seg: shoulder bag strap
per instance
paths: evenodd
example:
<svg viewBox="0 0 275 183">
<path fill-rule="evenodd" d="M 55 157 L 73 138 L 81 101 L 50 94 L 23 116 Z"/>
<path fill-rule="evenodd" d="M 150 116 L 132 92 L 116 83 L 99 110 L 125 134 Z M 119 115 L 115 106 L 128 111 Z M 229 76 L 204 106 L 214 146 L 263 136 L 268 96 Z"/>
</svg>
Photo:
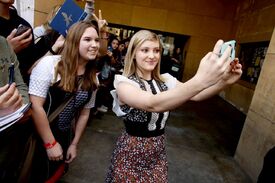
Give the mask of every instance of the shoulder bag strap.
<svg viewBox="0 0 275 183">
<path fill-rule="evenodd" d="M 55 118 L 56 118 L 59 113 L 60 115 L 60 113 L 69 103 L 73 98 L 74 96 L 73 94 L 64 101 L 63 102 L 63 103 L 58 106 L 59 107 L 54 110 L 56 111 L 54 111 L 50 114 L 48 118 L 49 122 L 49 123 L 53 122 Z"/>
</svg>

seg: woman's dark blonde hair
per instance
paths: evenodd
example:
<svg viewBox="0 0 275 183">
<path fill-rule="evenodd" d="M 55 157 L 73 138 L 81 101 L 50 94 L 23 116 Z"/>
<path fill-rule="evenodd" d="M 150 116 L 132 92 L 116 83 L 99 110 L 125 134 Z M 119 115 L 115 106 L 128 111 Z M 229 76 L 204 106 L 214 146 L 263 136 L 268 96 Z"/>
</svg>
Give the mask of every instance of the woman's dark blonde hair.
<svg viewBox="0 0 275 183">
<path fill-rule="evenodd" d="M 98 32 L 96 27 L 92 24 L 88 22 L 78 22 L 71 26 L 69 30 L 65 40 L 64 47 L 61 53 L 61 61 L 57 64 L 56 77 L 59 73 L 61 77 L 59 86 L 64 90 L 70 92 L 76 91 L 78 83 L 77 78 L 77 70 L 80 59 L 79 48 L 80 40 L 82 36 L 86 29 L 92 27 Z M 94 90 L 97 88 L 96 67 L 96 62 L 95 60 L 89 61 L 86 65 L 85 71 L 82 82 L 81 88 L 86 91 L 90 90 Z"/>
<path fill-rule="evenodd" d="M 156 41 L 159 43 L 160 51 L 159 55 L 160 54 L 162 53 L 162 48 L 161 44 L 160 39 L 156 34 L 150 31 L 146 30 L 141 30 L 134 34 L 134 35 L 131 39 L 129 44 L 125 58 L 125 64 L 123 74 L 124 76 L 128 77 L 132 75 L 134 75 L 139 78 L 136 71 L 137 71 L 137 64 L 135 58 L 136 53 L 137 49 L 138 48 L 146 41 Z M 160 60 L 157 65 L 153 71 L 152 72 L 152 79 L 154 79 L 158 81 L 163 81 L 163 80 L 160 75 Z"/>
</svg>

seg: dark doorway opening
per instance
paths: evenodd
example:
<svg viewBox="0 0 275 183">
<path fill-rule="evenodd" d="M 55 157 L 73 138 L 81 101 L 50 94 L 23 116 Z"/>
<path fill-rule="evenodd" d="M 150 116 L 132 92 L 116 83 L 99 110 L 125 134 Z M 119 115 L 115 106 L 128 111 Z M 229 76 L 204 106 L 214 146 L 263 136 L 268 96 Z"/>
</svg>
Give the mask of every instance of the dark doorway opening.
<svg viewBox="0 0 275 183">
<path fill-rule="evenodd" d="M 163 49 L 162 57 L 161 62 L 161 73 L 169 73 L 175 77 L 179 80 L 183 79 L 182 78 L 183 73 L 184 69 L 184 63 L 186 54 L 185 49 L 186 44 L 190 36 L 173 33 L 165 32 L 157 30 L 152 30 L 150 31 L 154 32 L 159 35 L 160 38 L 162 43 Z M 145 28 L 127 26 L 123 25 L 109 23 L 110 33 L 110 37 L 114 36 L 119 38 L 120 40 L 124 40 L 130 38 L 136 32 Z M 151 29 L 146 29 L 149 30 Z"/>
</svg>

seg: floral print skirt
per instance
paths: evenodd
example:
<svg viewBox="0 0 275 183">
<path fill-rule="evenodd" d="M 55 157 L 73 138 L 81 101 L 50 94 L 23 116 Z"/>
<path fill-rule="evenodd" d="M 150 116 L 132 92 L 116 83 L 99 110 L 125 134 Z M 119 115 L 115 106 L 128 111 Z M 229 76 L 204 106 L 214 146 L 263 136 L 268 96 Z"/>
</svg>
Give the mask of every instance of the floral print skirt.
<svg viewBox="0 0 275 183">
<path fill-rule="evenodd" d="M 164 135 L 159 136 L 155 137 L 139 137 L 131 136 L 124 131 L 120 137 L 119 137 L 114 151 L 113 152 L 112 157 L 111 164 L 109 168 L 105 182 L 110 183 L 148 183 L 167 183 L 168 181 L 167 173 L 168 171 L 167 161 L 165 147 L 165 139 Z"/>
</svg>

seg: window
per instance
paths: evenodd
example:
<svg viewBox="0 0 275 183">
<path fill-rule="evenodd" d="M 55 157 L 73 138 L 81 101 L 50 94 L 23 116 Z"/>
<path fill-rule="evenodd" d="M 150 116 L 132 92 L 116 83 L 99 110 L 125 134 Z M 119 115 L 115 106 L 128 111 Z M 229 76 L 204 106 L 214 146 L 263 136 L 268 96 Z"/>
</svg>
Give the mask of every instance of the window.
<svg viewBox="0 0 275 183">
<path fill-rule="evenodd" d="M 256 85 L 259 77 L 266 53 L 268 48 L 269 42 L 256 42 L 254 43 L 246 43 L 240 44 L 240 54 L 239 58 L 241 63 L 243 67 L 243 73 L 241 79 L 248 82 Z"/>
</svg>

